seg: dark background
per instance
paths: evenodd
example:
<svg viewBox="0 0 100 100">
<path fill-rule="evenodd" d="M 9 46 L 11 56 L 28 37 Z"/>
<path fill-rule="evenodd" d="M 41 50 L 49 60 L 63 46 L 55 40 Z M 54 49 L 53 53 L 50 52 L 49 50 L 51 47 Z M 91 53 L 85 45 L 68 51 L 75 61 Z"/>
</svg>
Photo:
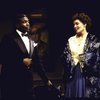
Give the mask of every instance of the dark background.
<svg viewBox="0 0 100 100">
<path fill-rule="evenodd" d="M 66 42 L 66 39 L 70 37 L 68 36 L 74 35 L 74 33 L 72 25 L 72 21 L 71 19 L 73 15 L 77 12 L 84 12 L 88 14 L 91 17 L 92 21 L 92 26 L 90 30 L 89 29 L 90 33 L 96 34 L 99 38 L 100 36 L 100 30 L 99 26 L 100 20 L 100 7 L 99 0 L 12 0 L 1 0 L 0 3 L 0 40 L 1 40 L 3 35 L 12 31 L 12 25 L 13 17 L 18 13 L 25 13 L 29 14 L 35 11 L 40 10 L 38 11 L 43 11 L 46 15 L 46 17 L 41 19 L 34 19 L 37 21 L 43 21 L 45 22 L 47 27 L 46 27 L 48 31 L 49 39 L 49 44 L 50 56 L 52 64 L 52 68 L 55 68 L 56 64 L 57 64 L 62 53 Z"/>
</svg>

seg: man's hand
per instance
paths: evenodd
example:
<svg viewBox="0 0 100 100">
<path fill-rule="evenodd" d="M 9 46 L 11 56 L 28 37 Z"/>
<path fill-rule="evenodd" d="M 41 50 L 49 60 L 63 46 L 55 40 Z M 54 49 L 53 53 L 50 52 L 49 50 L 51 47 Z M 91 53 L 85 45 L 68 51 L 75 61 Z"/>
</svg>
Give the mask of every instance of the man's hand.
<svg viewBox="0 0 100 100">
<path fill-rule="evenodd" d="M 33 64 L 32 63 L 32 59 L 30 58 L 24 58 L 23 61 L 24 64 L 29 67 L 29 65 Z"/>
<path fill-rule="evenodd" d="M 51 81 L 49 79 L 47 85 L 50 86 L 52 86 L 53 85 Z"/>
</svg>

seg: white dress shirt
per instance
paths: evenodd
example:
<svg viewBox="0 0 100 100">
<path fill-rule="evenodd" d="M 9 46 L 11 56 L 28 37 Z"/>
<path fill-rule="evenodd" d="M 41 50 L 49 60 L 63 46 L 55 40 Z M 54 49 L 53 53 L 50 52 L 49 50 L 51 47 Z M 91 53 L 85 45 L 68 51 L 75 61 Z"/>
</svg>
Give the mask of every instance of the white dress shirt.
<svg viewBox="0 0 100 100">
<path fill-rule="evenodd" d="M 16 30 L 17 32 L 21 38 L 24 43 L 26 48 L 29 54 L 30 49 L 29 42 L 29 38 L 26 36 L 22 36 L 22 32 L 17 29 Z M 27 32 L 26 33 L 27 35 Z"/>
</svg>

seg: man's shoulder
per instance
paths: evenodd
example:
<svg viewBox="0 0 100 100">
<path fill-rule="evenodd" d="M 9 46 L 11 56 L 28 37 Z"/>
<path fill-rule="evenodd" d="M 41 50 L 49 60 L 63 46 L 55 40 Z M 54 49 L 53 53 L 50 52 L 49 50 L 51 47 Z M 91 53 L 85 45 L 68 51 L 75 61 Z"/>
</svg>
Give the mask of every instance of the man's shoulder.
<svg viewBox="0 0 100 100">
<path fill-rule="evenodd" d="M 47 46 L 48 44 L 42 40 L 40 40 L 39 44 Z"/>
</svg>

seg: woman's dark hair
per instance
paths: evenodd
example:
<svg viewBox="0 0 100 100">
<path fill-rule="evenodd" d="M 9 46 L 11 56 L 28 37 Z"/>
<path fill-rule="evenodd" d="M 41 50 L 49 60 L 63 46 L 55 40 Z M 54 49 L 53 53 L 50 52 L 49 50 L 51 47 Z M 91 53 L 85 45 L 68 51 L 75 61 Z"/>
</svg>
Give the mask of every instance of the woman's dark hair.
<svg viewBox="0 0 100 100">
<path fill-rule="evenodd" d="M 83 13 L 77 13 L 72 17 L 72 21 L 75 21 L 77 19 L 81 21 L 82 23 L 87 25 L 86 27 L 87 29 L 91 26 L 92 22 L 91 24 L 91 19 L 87 14 Z"/>
</svg>

